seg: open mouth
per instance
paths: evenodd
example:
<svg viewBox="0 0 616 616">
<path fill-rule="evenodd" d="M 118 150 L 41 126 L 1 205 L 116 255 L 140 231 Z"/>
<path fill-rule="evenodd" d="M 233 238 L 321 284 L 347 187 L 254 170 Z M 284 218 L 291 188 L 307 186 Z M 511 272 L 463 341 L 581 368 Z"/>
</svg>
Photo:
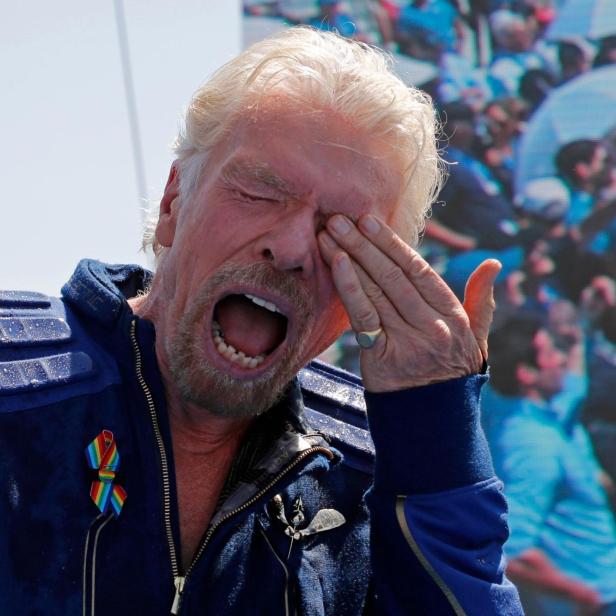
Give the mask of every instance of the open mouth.
<svg viewBox="0 0 616 616">
<path fill-rule="evenodd" d="M 246 293 L 226 295 L 215 305 L 212 323 L 212 336 L 215 348 L 221 356 L 243 368 L 254 369 L 258 367 L 281 346 L 287 335 L 288 319 L 276 304 L 256 295 Z"/>
</svg>

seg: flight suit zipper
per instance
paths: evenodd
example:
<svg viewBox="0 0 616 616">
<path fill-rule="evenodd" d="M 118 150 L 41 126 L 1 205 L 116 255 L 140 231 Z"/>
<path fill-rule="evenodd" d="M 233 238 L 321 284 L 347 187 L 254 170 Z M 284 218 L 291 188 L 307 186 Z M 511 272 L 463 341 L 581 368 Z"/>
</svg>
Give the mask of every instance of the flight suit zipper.
<svg viewBox="0 0 616 616">
<path fill-rule="evenodd" d="M 191 563 L 182 576 L 179 568 L 176 547 L 172 532 L 171 513 L 171 494 L 168 459 L 158 420 L 156 408 L 152 394 L 143 375 L 141 351 L 137 341 L 136 332 L 136 320 L 132 320 L 130 334 L 134 353 L 136 374 L 138 382 L 145 396 L 159 453 L 163 483 L 163 509 L 164 521 L 170 556 L 175 592 L 171 612 L 174 616 L 180 613 L 182 595 L 187 581 L 215 531 L 225 522 L 234 516 L 244 511 L 254 504 L 292 470 L 308 457 L 318 453 L 324 454 L 331 460 L 335 457 L 329 448 L 321 446 L 313 446 L 302 451 L 285 466 L 260 490 L 240 506 L 222 516 L 217 522 L 208 528 Z"/>
</svg>

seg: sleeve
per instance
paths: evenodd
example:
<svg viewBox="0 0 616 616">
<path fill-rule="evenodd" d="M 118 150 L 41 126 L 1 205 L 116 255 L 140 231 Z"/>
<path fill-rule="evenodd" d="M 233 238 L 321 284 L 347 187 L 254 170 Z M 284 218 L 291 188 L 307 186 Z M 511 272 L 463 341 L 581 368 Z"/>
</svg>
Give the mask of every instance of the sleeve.
<svg viewBox="0 0 616 616">
<path fill-rule="evenodd" d="M 371 553 L 373 573 L 373 602 L 368 613 L 393 615 L 404 614 L 510 616 L 523 614 L 516 589 L 506 578 L 502 546 L 507 538 L 506 506 L 501 483 L 494 475 L 488 447 L 479 424 L 479 391 L 486 377 L 474 376 L 413 389 L 382 394 L 366 393 L 369 421 L 376 452 L 374 482 L 367 496 L 371 519 Z"/>
<path fill-rule="evenodd" d="M 558 428 L 519 418 L 508 423 L 507 427 L 493 446 L 499 450 L 493 453 L 499 462 L 497 470 L 506 487 L 506 493 L 509 506 L 511 535 L 505 547 L 508 558 L 515 558 L 529 549 L 537 546 L 539 531 L 543 526 L 553 502 L 561 474 L 559 458 L 560 440 Z"/>
</svg>

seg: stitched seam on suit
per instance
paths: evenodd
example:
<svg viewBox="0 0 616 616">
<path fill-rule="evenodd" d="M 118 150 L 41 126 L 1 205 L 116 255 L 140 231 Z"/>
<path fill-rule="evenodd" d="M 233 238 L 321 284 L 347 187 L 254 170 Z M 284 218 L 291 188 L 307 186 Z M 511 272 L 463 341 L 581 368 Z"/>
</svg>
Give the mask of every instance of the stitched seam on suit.
<svg viewBox="0 0 616 616">
<path fill-rule="evenodd" d="M 428 560 L 421 550 L 408 525 L 404 511 L 404 503 L 407 497 L 398 495 L 396 501 L 396 517 L 402 533 L 414 554 L 422 566 L 443 593 L 450 604 L 456 616 L 467 616 L 454 594 Z"/>
</svg>

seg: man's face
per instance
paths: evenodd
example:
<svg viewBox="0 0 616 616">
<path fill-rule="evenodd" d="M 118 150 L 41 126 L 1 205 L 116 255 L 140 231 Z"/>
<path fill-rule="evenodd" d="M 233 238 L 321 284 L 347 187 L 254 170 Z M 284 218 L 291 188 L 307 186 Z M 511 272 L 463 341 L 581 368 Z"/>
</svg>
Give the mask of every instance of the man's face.
<svg viewBox="0 0 616 616">
<path fill-rule="evenodd" d="M 520 124 L 519 120 L 498 104 L 493 104 L 486 109 L 485 113 L 488 129 L 496 145 L 502 145 L 507 144 L 520 133 Z"/>
<path fill-rule="evenodd" d="M 316 235 L 330 215 L 341 212 L 353 220 L 369 211 L 390 222 L 402 191 L 400 166 L 390 147 L 371 135 L 363 134 L 333 114 L 316 110 L 298 111 L 283 102 L 270 103 L 258 112 L 248 111 L 209 155 L 198 188 L 158 226 L 158 237 L 167 247 L 159 270 L 166 299 L 164 358 L 184 399 L 219 415 L 239 417 L 258 414 L 271 406 L 300 368 L 330 345 L 347 326 L 347 319 L 332 282 L 330 271 L 320 255 Z"/>
<path fill-rule="evenodd" d="M 531 25 L 527 19 L 527 23 L 516 23 L 510 27 L 507 39 L 508 45 L 507 44 L 508 49 L 514 52 L 523 52 L 527 51 L 532 47 L 534 40 L 534 32 Z"/>
</svg>

